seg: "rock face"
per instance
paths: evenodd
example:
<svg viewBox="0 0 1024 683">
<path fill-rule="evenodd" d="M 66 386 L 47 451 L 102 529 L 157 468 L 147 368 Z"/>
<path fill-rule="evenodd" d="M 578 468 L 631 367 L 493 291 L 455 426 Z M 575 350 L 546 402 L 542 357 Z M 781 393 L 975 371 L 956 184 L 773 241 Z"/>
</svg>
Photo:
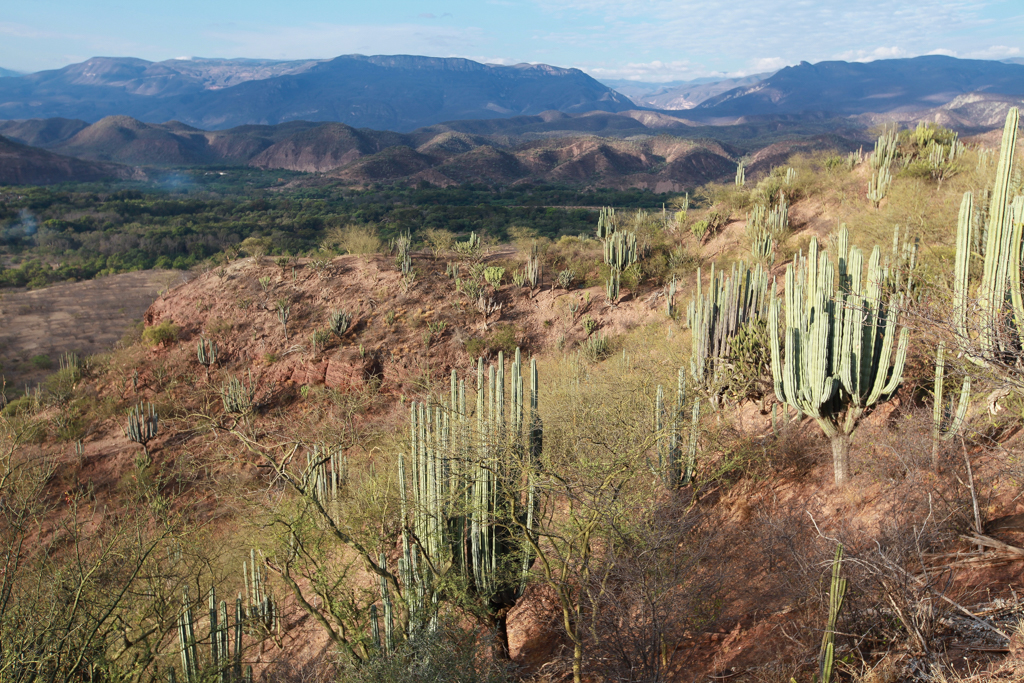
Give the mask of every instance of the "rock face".
<svg viewBox="0 0 1024 683">
<path fill-rule="evenodd" d="M 96 121 L 107 116 L 125 115 L 147 122 L 179 121 L 206 129 L 222 129 L 249 124 L 273 124 L 296 120 L 344 122 L 352 126 L 404 131 L 449 120 L 493 118 L 537 114 L 549 109 L 570 112 L 627 110 L 635 107 L 630 100 L 578 70 L 541 65 L 495 66 L 466 60 L 410 56 L 374 56 L 348 55 L 325 61 L 279 62 L 245 60 L 173 60 L 157 63 L 127 58 L 96 58 L 60 69 L 0 80 L 0 119 L 65 118 Z"/>
</svg>

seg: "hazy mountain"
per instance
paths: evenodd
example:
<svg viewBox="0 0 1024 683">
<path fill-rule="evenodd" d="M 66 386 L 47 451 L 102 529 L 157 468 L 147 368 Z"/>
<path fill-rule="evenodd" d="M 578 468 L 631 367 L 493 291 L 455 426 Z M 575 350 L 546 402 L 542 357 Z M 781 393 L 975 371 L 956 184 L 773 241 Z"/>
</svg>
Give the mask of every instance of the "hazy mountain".
<svg viewBox="0 0 1024 683">
<path fill-rule="evenodd" d="M 771 71 L 740 78 L 705 77 L 687 81 L 674 81 L 666 83 L 652 83 L 623 80 L 606 80 L 602 82 L 628 97 L 639 106 L 663 110 L 683 110 L 690 109 L 711 98 L 735 88 L 750 87 L 771 75 Z"/>
<path fill-rule="evenodd" d="M 0 78 L 13 77 L 19 77 L 23 75 L 22 73 L 2 68 L 0 68 Z"/>
<path fill-rule="evenodd" d="M 1012 95 L 1024 95 L 1024 66 L 994 61 L 966 60 L 943 56 L 924 56 L 910 59 L 879 60 L 867 63 L 823 62 L 814 65 L 804 62 L 796 66 L 785 68 L 754 85 L 735 88 L 703 102 L 686 114 L 692 118 L 713 118 L 771 116 L 823 112 L 835 115 L 849 115 L 930 109 L 947 103 L 964 94 L 978 92 Z"/>
<path fill-rule="evenodd" d="M 86 161 L 57 154 L 0 137 L 0 185 L 45 184 L 73 181 L 92 181 L 110 179 L 125 179 L 144 177 L 138 172 L 123 166 Z"/>
<path fill-rule="evenodd" d="M 1002 60 L 1005 63 L 1009 63 L 1013 64 L 1024 65 L 1024 57 L 1018 57 L 1014 58 L 1010 58 Z"/>
<path fill-rule="evenodd" d="M 446 120 L 491 118 L 535 114 L 552 109 L 570 112 L 597 110 L 618 111 L 634 108 L 632 102 L 578 70 L 539 65 L 493 66 L 467 60 L 406 56 L 373 56 L 349 55 L 326 61 L 278 62 L 244 60 L 174 60 L 156 63 L 130 58 L 96 58 L 60 69 L 0 81 L 0 119 L 62 118 L 96 121 L 107 116 L 124 115 L 146 122 L 178 121 L 210 130 L 249 124 L 273 124 L 295 120 L 343 122 L 353 126 L 404 131 Z"/>
</svg>

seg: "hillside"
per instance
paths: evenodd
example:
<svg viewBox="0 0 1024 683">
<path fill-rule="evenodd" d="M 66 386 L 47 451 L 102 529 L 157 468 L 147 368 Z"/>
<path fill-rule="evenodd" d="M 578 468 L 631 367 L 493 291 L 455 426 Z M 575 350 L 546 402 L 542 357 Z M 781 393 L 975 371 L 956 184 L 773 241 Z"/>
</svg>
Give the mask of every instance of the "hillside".
<svg viewBox="0 0 1024 683">
<path fill-rule="evenodd" d="M 0 136 L 0 185 L 39 185 L 66 182 L 84 182 L 114 179 L 128 179 L 144 177 L 141 173 L 130 168 L 113 164 L 97 163 L 60 155 L 12 141 Z"/>
<path fill-rule="evenodd" d="M 892 181 L 875 201 L 867 193 L 875 169 L 867 157 L 835 154 L 827 139 L 773 144 L 751 159 L 747 181 L 708 184 L 675 211 L 604 211 L 615 232 L 600 240 L 595 219 L 585 232 L 547 238 L 520 226 L 509 244 L 481 226 L 449 231 L 424 219 L 389 247 L 386 222 L 306 223 L 314 249 L 306 256 L 282 253 L 279 212 L 261 233 L 214 254 L 186 280 L 162 292 L 111 352 L 64 364 L 0 411 L 0 442 L 49 466 L 23 470 L 0 515 L 31 513 L 32 527 L 9 525 L 0 541 L 46 563 L 7 566 L 23 614 L 74 634 L 51 645 L 58 654 L 83 651 L 79 633 L 94 633 L 88 663 L 116 671 L 111 653 L 129 657 L 143 679 L 164 680 L 197 657 L 196 671 L 251 669 L 253 681 L 487 681 L 656 680 L 674 683 L 812 681 L 822 658 L 836 665 L 835 683 L 1021 681 L 1019 582 L 1024 578 L 1020 389 L 1020 369 L 998 348 L 987 367 L 957 357 L 958 330 L 949 321 L 961 200 L 994 184 L 996 156 L 971 142 L 938 168 L 923 165 L 951 132 L 924 127 L 896 138 Z M 474 171 L 474 162 L 513 176 L 537 164 L 565 174 L 640 173 L 655 155 L 671 166 L 729 152 L 710 143 L 686 148 L 669 136 L 644 140 L 534 140 L 512 153 L 462 132 L 367 153 L 350 164 Z M 875 343 L 865 376 L 887 383 L 851 420 L 846 479 L 837 481 L 836 438 L 821 426 L 847 419 L 850 394 L 818 395 L 818 420 L 781 404 L 789 383 L 800 381 L 795 327 L 774 354 L 766 298 L 779 306 L 812 306 L 814 325 L 833 325 L 839 302 L 851 305 L 843 323 L 865 329 L 823 354 Z M 766 256 L 747 272 L 756 244 L 749 233 L 757 205 L 784 217 Z M 12 300 L 39 327 L 59 331 L 68 306 L 47 309 L 44 289 Z M 945 343 L 945 390 L 963 410 L 934 411 L 937 343 Z M 30 366 L 39 336 L 0 347 L 5 367 Z M 124 192 L 96 213 L 112 224 L 115 205 L 138 218 L 143 198 Z M 701 341 L 733 314 L 740 322 L 717 354 Z M 635 262 L 617 272 L 607 263 L 616 243 L 636 241 Z M 241 620 L 226 655 L 211 647 L 213 623 L 233 628 Z M 339 127 L 332 154 L 374 142 Z M 5 628 L 6 643 L 17 652 L 32 650 L 36 635 Z M 65 606 L 69 590 L 97 608 L 72 621 Z M 53 357 L 83 341 L 54 333 L 46 349 Z M 838 260 L 870 266 L 826 283 Z M 182 661 L 177 633 L 195 631 L 197 648 Z M 283 187 L 274 192 L 299 205 L 316 195 Z M 811 299 L 780 297 L 807 277 Z M 800 266 L 803 255 L 820 246 L 822 269 Z M 488 569 L 480 538 L 500 538 Z M 712 267 L 738 276 L 736 288 L 710 277 Z M 431 197 L 465 201 L 466 190 L 433 190 Z M 883 309 L 880 281 L 904 307 Z M 699 291 L 708 296 L 688 323 L 686 309 Z M 66 299 L 86 289 L 69 285 L 52 295 Z M 825 362 L 832 382 L 852 381 Z M 110 282 L 102 305 L 118 307 Z M 970 292 L 983 273 L 966 272 Z M 781 357 L 790 373 L 776 384 Z"/>
<path fill-rule="evenodd" d="M 553 109 L 571 112 L 595 110 L 620 111 L 634 106 L 628 100 L 578 70 L 539 65 L 493 66 L 465 60 L 406 56 L 374 56 L 350 55 L 322 61 L 288 62 L 254 62 L 230 60 L 176 60 L 158 63 L 126 58 L 99 58 L 53 71 L 46 71 L 0 82 L 0 119 L 20 119 L 66 117 L 94 122 L 107 116 L 122 115 L 153 123 L 175 120 L 204 129 L 221 129 L 250 124 L 274 124 L 296 120 L 343 122 L 353 126 L 403 131 L 451 119 L 490 118 L 534 114 Z"/>
</svg>

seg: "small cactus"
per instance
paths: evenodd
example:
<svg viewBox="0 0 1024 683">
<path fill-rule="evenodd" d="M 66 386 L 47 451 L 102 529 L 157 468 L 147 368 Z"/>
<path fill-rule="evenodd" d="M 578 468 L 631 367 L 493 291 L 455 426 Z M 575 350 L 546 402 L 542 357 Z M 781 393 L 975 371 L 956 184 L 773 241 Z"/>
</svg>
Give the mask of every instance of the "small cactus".
<svg viewBox="0 0 1024 683">
<path fill-rule="evenodd" d="M 342 310 L 332 312 L 330 316 L 329 321 L 330 330 L 341 339 L 349 328 L 352 320 L 352 315 Z"/>
<path fill-rule="evenodd" d="M 131 441 L 139 444 L 143 447 L 147 462 L 149 458 L 148 443 L 157 436 L 159 425 L 158 418 L 155 408 L 151 403 L 146 405 L 139 403 L 138 405 L 130 409 L 128 413 L 128 422 L 124 432 Z"/>
</svg>

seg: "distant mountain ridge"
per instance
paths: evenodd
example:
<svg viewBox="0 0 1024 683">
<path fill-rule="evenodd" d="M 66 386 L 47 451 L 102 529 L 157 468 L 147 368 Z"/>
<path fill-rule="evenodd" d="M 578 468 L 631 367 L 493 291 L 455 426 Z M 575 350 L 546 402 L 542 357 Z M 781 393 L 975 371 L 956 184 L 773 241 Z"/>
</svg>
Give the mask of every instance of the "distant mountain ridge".
<svg viewBox="0 0 1024 683">
<path fill-rule="evenodd" d="M 864 63 L 833 61 L 787 67 L 757 83 L 732 89 L 702 102 L 687 113 L 688 117 L 704 120 L 805 114 L 825 112 L 835 116 L 854 116 L 869 113 L 905 112 L 931 109 L 948 103 L 960 96 L 972 93 L 984 93 L 1015 96 L 1024 95 L 1024 65 L 985 60 L 968 60 L 938 55 L 904 59 L 880 60 Z"/>
<path fill-rule="evenodd" d="M 628 110 L 636 105 L 579 70 L 540 65 L 496 66 L 461 59 L 408 56 L 374 56 L 348 55 L 329 60 L 294 62 L 247 60 L 172 60 L 156 63 L 130 58 L 96 58 L 60 69 L 0 80 L 0 119 L 65 118 L 94 122 L 111 115 L 124 115 L 149 123 L 174 120 L 209 130 L 250 124 L 271 125 L 295 120 L 340 122 L 359 127 L 405 131 L 447 120 L 490 118 L 537 114 L 552 109 L 569 112 Z"/>
</svg>

